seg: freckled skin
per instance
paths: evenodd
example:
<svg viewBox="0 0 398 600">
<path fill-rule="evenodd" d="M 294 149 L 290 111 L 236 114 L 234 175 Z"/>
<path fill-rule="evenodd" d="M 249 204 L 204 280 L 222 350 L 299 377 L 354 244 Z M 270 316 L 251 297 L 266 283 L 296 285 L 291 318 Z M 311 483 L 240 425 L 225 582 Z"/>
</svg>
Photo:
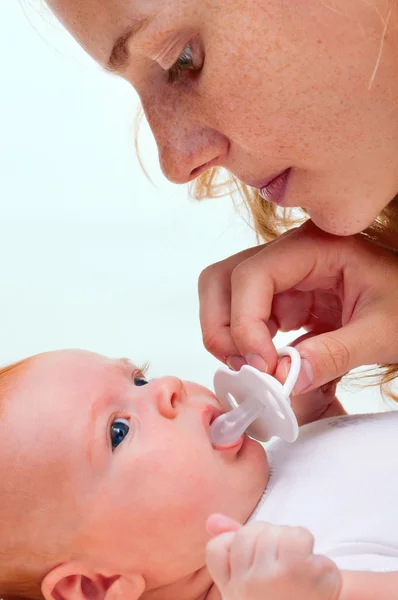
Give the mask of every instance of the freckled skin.
<svg viewBox="0 0 398 600">
<path fill-rule="evenodd" d="M 83 5 L 79 0 L 49 0 L 50 5 L 73 34 L 99 63 L 105 64 L 116 38 L 137 19 L 160 10 L 161 14 L 137 45 L 130 45 L 130 62 L 123 75 L 137 89 L 158 145 L 161 164 L 167 177 L 179 184 L 193 179 L 207 162 L 214 160 L 246 183 L 261 181 L 290 167 L 292 171 L 285 199 L 285 205 L 306 207 L 315 223 L 324 230 L 343 235 L 355 233 L 367 227 L 398 192 L 398 137 L 397 16 L 390 0 L 376 0 L 371 3 L 360 0 L 324 2 L 316 0 L 177 0 L 166 2 L 159 0 L 90 0 Z M 171 38 L 179 40 L 181 53 L 191 37 L 195 37 L 194 50 L 204 61 L 203 69 L 193 77 L 188 71 L 176 85 L 169 85 L 167 75 L 153 58 L 161 55 Z"/>
</svg>

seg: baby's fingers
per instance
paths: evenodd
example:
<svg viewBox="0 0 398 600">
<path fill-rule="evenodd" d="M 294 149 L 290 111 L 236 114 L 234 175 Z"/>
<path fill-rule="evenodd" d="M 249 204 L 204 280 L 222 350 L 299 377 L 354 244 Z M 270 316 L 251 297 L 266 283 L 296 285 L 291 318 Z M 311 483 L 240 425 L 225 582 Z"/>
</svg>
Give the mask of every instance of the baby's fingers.
<svg viewBox="0 0 398 600">
<path fill-rule="evenodd" d="M 277 551 L 277 558 L 280 562 L 289 563 L 289 561 L 294 561 L 301 560 L 309 556 L 313 552 L 314 544 L 314 537 L 307 529 L 299 527 L 293 527 L 284 529 L 279 539 Z"/>
<path fill-rule="evenodd" d="M 230 532 L 234 532 L 238 530 L 242 527 L 238 522 L 233 519 L 222 514 L 213 514 L 208 518 L 206 526 L 207 530 L 211 536 L 216 536 L 225 533 Z"/>
<path fill-rule="evenodd" d="M 279 564 L 288 566 L 293 563 L 304 560 L 312 553 L 314 545 L 314 539 L 312 535 L 308 530 L 298 527 L 270 527 L 268 530 L 264 529 L 256 545 L 256 552 L 254 557 L 253 566 L 258 568 L 265 567 L 272 568 L 272 565 Z"/>
<path fill-rule="evenodd" d="M 206 563 L 210 574 L 220 591 L 223 591 L 228 584 L 231 576 L 230 557 L 230 550 L 236 535 L 235 531 L 219 535 L 207 544 L 206 553 Z"/>
<path fill-rule="evenodd" d="M 314 586 L 318 590 L 319 598 L 326 598 L 329 600 L 337 600 L 341 589 L 342 581 L 341 573 L 340 571 L 334 562 L 325 556 L 319 555 L 312 555 L 307 558 L 307 568 L 311 571 L 311 576 Z"/>
</svg>

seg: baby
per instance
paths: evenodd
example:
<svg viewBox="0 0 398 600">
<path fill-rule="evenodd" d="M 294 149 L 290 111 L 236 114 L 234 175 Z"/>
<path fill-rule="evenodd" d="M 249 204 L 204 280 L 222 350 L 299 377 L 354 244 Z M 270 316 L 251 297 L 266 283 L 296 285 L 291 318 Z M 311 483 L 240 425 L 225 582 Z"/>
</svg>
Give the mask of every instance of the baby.
<svg viewBox="0 0 398 600">
<path fill-rule="evenodd" d="M 329 575 L 334 570 L 340 585 L 327 595 L 321 584 L 311 596 L 302 584 L 304 570 L 295 569 L 294 600 L 347 600 L 371 598 L 390 599 L 397 597 L 398 545 L 398 412 L 356 417 L 335 417 L 303 427 L 296 443 L 273 442 L 266 451 L 255 441 L 245 436 L 229 447 L 212 447 L 208 432 L 211 422 L 222 412 L 217 398 L 206 388 L 168 376 L 147 382 L 141 370 L 126 360 L 113 360 L 84 351 L 64 351 L 39 355 L 5 369 L 0 374 L 0 405 L 1 469 L 0 596 L 72 600 L 220 600 L 222 595 L 229 600 L 289 600 L 292 596 L 282 584 L 290 569 L 269 573 L 266 553 L 275 541 L 274 559 L 284 562 L 280 548 L 289 539 L 290 554 L 308 563 L 315 551 L 330 558 L 323 563 Z M 237 546 L 238 554 L 248 549 L 251 559 L 264 553 L 263 580 L 253 568 L 254 585 L 247 587 L 249 571 L 237 575 L 231 548 Z M 209 547 L 212 577 L 206 567 L 205 550 L 210 538 L 209 532 L 221 534 Z M 313 533 L 316 543 L 298 543 L 305 531 L 283 526 L 301 526 Z M 226 514 L 235 521 L 213 517 L 205 528 L 210 514 Z M 248 525 L 236 532 L 237 524 L 249 521 Z M 251 551 L 250 540 L 261 540 Z M 337 567 L 358 572 L 340 572 Z M 387 573 L 360 573 L 369 570 Z M 254 521 L 270 521 L 270 526 Z"/>
</svg>

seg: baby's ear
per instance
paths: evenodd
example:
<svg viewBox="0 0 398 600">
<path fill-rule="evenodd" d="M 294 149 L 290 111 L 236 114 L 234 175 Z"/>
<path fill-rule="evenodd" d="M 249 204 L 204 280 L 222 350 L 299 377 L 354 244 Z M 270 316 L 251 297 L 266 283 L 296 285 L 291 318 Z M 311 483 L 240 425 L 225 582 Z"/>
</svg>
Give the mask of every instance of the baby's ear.
<svg viewBox="0 0 398 600">
<path fill-rule="evenodd" d="M 45 600 L 137 600 L 141 597 L 145 590 L 145 582 L 143 577 L 138 574 L 130 574 L 126 575 L 118 574 L 106 574 L 92 571 L 77 563 L 67 563 L 54 568 L 51 572 L 47 574 L 42 583 L 41 589 Z"/>
</svg>

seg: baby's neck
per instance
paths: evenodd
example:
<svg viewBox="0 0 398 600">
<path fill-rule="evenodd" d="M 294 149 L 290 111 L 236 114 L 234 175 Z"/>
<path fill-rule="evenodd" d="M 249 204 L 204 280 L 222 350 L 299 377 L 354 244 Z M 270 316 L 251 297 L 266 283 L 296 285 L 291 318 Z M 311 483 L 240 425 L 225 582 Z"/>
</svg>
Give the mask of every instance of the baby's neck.
<svg viewBox="0 0 398 600">
<path fill-rule="evenodd" d="M 215 585 L 205 566 L 192 576 L 179 581 L 169 586 L 157 590 L 153 596 L 151 593 L 143 596 L 143 600 L 174 600 L 177 598 L 181 600 L 222 600 L 221 594 Z"/>
<path fill-rule="evenodd" d="M 213 581 L 206 567 L 204 566 L 192 575 L 186 577 L 166 586 L 150 591 L 144 593 L 141 600 L 176 600 L 177 597 L 180 600 L 221 600 L 221 596 L 216 594 L 218 591 L 214 585 Z"/>
</svg>

